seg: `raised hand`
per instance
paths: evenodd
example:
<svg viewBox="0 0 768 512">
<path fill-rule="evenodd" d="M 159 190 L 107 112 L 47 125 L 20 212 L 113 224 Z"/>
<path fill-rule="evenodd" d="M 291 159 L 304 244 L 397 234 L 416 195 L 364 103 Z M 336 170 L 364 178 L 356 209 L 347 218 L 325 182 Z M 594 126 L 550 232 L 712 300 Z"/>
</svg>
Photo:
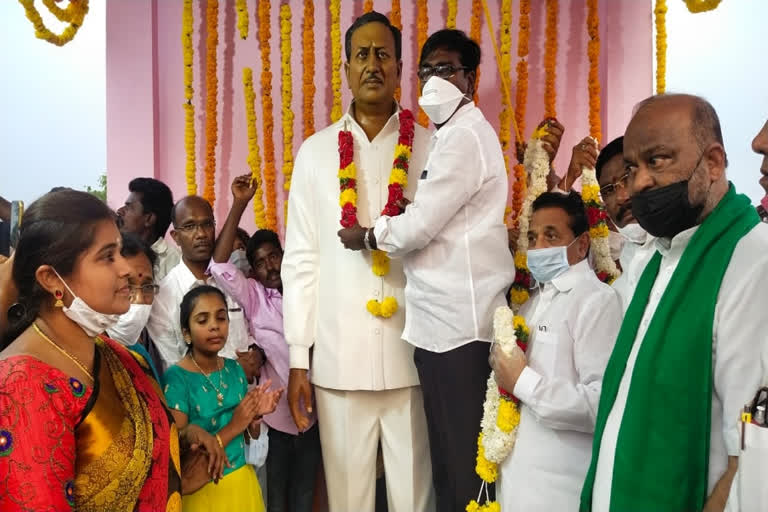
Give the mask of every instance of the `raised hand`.
<svg viewBox="0 0 768 512">
<path fill-rule="evenodd" d="M 252 199 L 255 194 L 256 188 L 253 182 L 251 175 L 247 174 L 245 175 L 237 176 L 233 181 L 231 188 L 234 200 L 247 203 Z"/>
<path fill-rule="evenodd" d="M 588 136 L 573 147 L 571 160 L 566 175 L 561 182 L 560 187 L 562 190 L 567 191 L 572 187 L 574 182 L 581 176 L 583 168 L 594 168 L 595 166 L 599 151 L 595 140 Z"/>
<path fill-rule="evenodd" d="M 547 126 L 547 134 L 541 138 L 543 148 L 548 153 L 550 164 L 554 161 L 558 151 L 565 128 L 554 118 L 548 118 L 542 122 L 539 126 L 546 124 Z"/>
</svg>

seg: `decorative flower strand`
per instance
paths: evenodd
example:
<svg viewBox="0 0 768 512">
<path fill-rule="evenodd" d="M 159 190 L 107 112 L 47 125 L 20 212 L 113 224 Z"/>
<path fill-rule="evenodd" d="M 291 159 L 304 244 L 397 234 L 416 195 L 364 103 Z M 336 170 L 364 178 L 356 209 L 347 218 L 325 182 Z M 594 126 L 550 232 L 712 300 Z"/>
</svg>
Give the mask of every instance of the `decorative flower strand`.
<svg viewBox="0 0 768 512">
<path fill-rule="evenodd" d="M 260 229 L 265 228 L 267 225 L 263 200 L 263 193 L 261 173 L 261 162 L 259 151 L 258 138 L 256 124 L 255 101 L 255 94 L 253 84 L 253 74 L 251 68 L 247 67 L 243 69 L 243 81 L 247 122 L 248 152 L 247 162 L 251 171 L 252 180 L 256 186 L 254 197 L 254 213 L 256 226 Z"/>
<path fill-rule="evenodd" d="M 281 74 L 281 95 L 283 142 L 283 163 L 282 170 L 284 178 L 284 183 L 283 187 L 285 192 L 284 209 L 284 218 L 287 218 L 288 195 L 290 190 L 293 164 L 293 151 L 292 147 L 294 115 L 291 108 L 292 92 L 291 59 L 291 12 L 290 5 L 286 3 L 280 5 L 280 24 Z"/>
<path fill-rule="evenodd" d="M 666 63 L 667 43 L 666 20 L 667 7 L 666 0 L 656 0 L 654 11 L 655 16 L 656 38 L 656 94 L 663 94 L 666 89 Z"/>
<path fill-rule="evenodd" d="M 587 49 L 589 62 L 588 83 L 589 109 L 589 117 L 590 135 L 596 140 L 600 141 L 602 132 L 600 114 L 601 110 L 600 97 L 601 89 L 599 71 L 600 48 L 599 25 L 598 0 L 587 0 L 587 26 L 589 38 Z"/>
<path fill-rule="evenodd" d="M 194 53 L 192 37 L 193 33 L 193 7 L 192 0 L 184 0 L 182 15 L 182 37 L 185 101 L 183 106 L 185 114 L 185 130 L 184 134 L 186 158 L 185 171 L 187 190 L 188 195 L 197 195 L 196 172 L 195 121 L 195 107 L 193 101 L 194 92 L 193 85 L 193 61 Z"/>
<path fill-rule="evenodd" d="M 609 238 L 609 231 L 607 223 L 607 215 L 605 206 L 600 196 L 599 186 L 594 168 L 584 168 L 582 172 L 582 199 L 585 205 L 591 242 L 591 249 L 594 254 L 594 262 L 596 275 L 601 281 L 610 284 L 621 274 L 610 254 Z"/>
<path fill-rule="evenodd" d="M 428 25 L 428 5 L 427 0 L 417 0 L 416 4 L 417 28 L 417 53 L 416 57 L 417 61 L 417 69 L 421 50 L 427 39 Z M 427 127 L 429 123 L 429 118 L 420 106 L 417 115 L 417 120 L 420 125 L 424 127 Z"/>
<path fill-rule="evenodd" d="M 332 76 L 331 80 L 332 90 L 332 97 L 331 122 L 334 123 L 342 117 L 341 96 L 341 41 L 340 18 L 340 0 L 330 0 L 329 8 L 331 20 L 331 28 L 330 32 L 331 42 L 331 68 Z"/>
<path fill-rule="evenodd" d="M 364 13 L 367 13 L 373 11 L 373 4 L 374 4 L 373 0 L 365 0 L 363 10 Z"/>
<path fill-rule="evenodd" d="M 314 23 L 314 4 L 313 0 L 304 0 L 302 42 L 304 51 L 303 58 L 302 92 L 303 108 L 302 118 L 303 120 L 303 138 L 306 139 L 314 133 L 314 101 L 316 89 L 314 84 L 315 74 L 315 62 Z"/>
<path fill-rule="evenodd" d="M 19 0 L 25 10 L 26 16 L 32 24 L 35 30 L 35 36 L 52 44 L 59 46 L 63 46 L 71 41 L 75 36 L 82 24 L 89 9 L 89 4 L 88 0 L 70 0 L 70 4 L 64 10 L 55 5 L 52 0 L 44 0 L 44 4 L 59 20 L 69 24 L 60 34 L 56 34 L 46 27 L 39 13 L 34 5 L 34 0 Z"/>
<path fill-rule="evenodd" d="M 241 39 L 245 40 L 248 36 L 249 26 L 249 15 L 247 5 L 247 0 L 235 0 L 235 6 L 237 13 L 237 25 L 240 35 Z"/>
<path fill-rule="evenodd" d="M 685 0 L 686 5 L 689 11 L 690 12 L 695 14 L 709 11 L 716 9 L 722 0 Z"/>
<path fill-rule="evenodd" d="M 390 20 L 391 24 L 397 28 L 402 31 L 401 8 L 400 0 L 392 0 L 391 7 Z M 399 83 L 395 91 L 395 100 L 399 103 L 401 96 L 401 88 Z"/>
<path fill-rule="evenodd" d="M 502 78 L 500 82 L 502 89 L 509 83 L 511 72 L 511 46 L 512 0 L 501 0 L 501 17 L 499 31 L 500 52 L 499 71 Z M 512 111 L 511 98 L 502 90 L 501 92 L 502 108 L 499 114 L 500 125 L 499 132 L 499 139 L 503 154 L 507 174 L 509 174 L 509 158 L 508 151 L 510 146 L 511 136 Z"/>
<path fill-rule="evenodd" d="M 515 112 L 515 120 L 520 134 L 525 134 L 525 117 L 527 106 L 528 80 L 528 61 L 530 33 L 530 0 L 520 0 L 519 12 L 518 42 L 517 53 L 519 59 L 516 67 L 517 81 Z M 519 161 L 514 167 L 514 178 L 512 198 L 512 213 L 513 227 L 517 228 L 526 191 L 526 184 L 527 178 L 520 151 L 516 151 Z M 525 142 L 520 137 L 516 137 L 516 148 L 522 148 Z"/>
<path fill-rule="evenodd" d="M 458 9 L 457 0 L 447 0 L 447 9 L 446 28 L 452 29 L 456 29 L 457 7 Z"/>
<path fill-rule="evenodd" d="M 218 27 L 218 0 L 208 0 L 206 13 L 207 19 L 206 64 L 206 107 L 205 124 L 206 146 L 206 160 L 204 169 L 205 177 L 205 185 L 202 197 L 207 200 L 212 207 L 215 202 L 216 147 L 218 135 L 217 112 L 217 102 L 218 88 L 217 65 Z"/>
<path fill-rule="evenodd" d="M 556 117 L 556 69 L 558 45 L 558 13 L 559 7 L 558 0 L 546 0 L 546 37 L 544 57 L 545 84 L 544 107 L 546 118 L 552 118 Z"/>
<path fill-rule="evenodd" d="M 483 0 L 472 0 L 471 10 L 470 31 L 469 37 L 479 45 L 481 45 L 481 27 L 483 8 Z M 475 89 L 473 99 L 476 104 L 478 103 L 479 96 L 480 70 L 479 66 L 476 72 Z"/>
<path fill-rule="evenodd" d="M 271 49 L 270 44 L 270 16 L 271 4 L 270 0 L 258 0 L 258 36 L 260 44 L 262 66 L 260 82 L 261 90 L 263 125 L 262 131 L 264 140 L 264 182 L 266 201 L 266 228 L 274 231 L 277 231 L 275 150 L 273 136 L 274 127 L 272 93 L 272 76 L 270 60 Z"/>
</svg>

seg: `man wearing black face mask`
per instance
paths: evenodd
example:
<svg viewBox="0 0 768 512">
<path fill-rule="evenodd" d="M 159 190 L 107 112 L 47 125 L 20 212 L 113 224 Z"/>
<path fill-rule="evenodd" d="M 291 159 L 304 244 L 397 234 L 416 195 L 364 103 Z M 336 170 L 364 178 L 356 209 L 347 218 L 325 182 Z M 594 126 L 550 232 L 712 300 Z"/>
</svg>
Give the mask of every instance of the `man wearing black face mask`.
<svg viewBox="0 0 768 512">
<path fill-rule="evenodd" d="M 764 338 L 763 297 L 768 281 L 768 228 L 760 222 L 748 198 L 737 193 L 725 176 L 727 160 L 717 114 L 709 103 L 698 97 L 683 94 L 651 97 L 640 104 L 625 133 L 623 155 L 629 175 L 633 215 L 648 233 L 657 237 L 656 250 L 639 279 L 604 377 L 591 464 L 582 494 L 581 511 L 636 510 L 724 510 L 739 456 L 739 413 L 761 382 L 759 359 Z"/>
</svg>

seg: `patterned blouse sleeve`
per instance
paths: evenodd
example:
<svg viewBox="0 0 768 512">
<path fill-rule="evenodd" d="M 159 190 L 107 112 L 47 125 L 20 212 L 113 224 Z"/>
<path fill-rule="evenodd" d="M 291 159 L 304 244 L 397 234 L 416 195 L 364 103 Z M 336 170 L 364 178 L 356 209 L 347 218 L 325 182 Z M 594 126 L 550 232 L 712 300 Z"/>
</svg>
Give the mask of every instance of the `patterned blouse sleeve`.
<svg viewBox="0 0 768 512">
<path fill-rule="evenodd" d="M 76 452 L 75 431 L 93 393 L 92 389 L 74 378 L 70 378 L 57 369 L 28 356 L 17 356 L 0 361 L 0 510 L 9 511 L 55 510 L 59 511 L 70 510 L 74 507 L 74 484 Z"/>
<path fill-rule="evenodd" d="M 164 387 L 164 391 L 166 398 L 166 402 L 169 408 L 179 411 L 185 414 L 189 415 L 190 401 L 188 386 L 183 374 L 183 370 L 176 365 L 172 365 L 163 375 Z"/>
</svg>

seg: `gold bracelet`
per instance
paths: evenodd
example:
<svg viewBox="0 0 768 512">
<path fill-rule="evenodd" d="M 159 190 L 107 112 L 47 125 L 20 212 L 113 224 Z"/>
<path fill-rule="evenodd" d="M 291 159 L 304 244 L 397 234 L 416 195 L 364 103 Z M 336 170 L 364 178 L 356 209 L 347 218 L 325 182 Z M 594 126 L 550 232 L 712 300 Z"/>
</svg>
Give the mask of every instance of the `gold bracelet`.
<svg viewBox="0 0 768 512">
<path fill-rule="evenodd" d="M 223 450 L 224 446 L 222 440 L 219 434 L 217 433 L 215 436 L 218 442 L 219 445 Z"/>
</svg>

